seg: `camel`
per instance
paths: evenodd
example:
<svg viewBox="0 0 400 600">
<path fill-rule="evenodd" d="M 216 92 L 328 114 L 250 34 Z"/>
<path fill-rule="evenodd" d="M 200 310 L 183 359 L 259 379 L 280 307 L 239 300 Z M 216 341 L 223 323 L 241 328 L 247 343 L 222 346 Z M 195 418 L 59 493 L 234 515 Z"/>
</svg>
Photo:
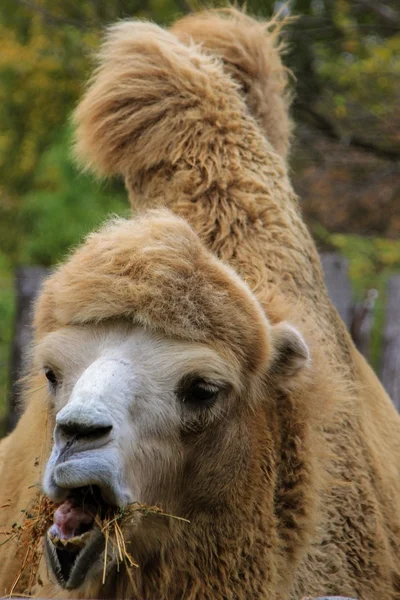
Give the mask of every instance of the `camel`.
<svg viewBox="0 0 400 600">
<path fill-rule="evenodd" d="M 264 35 L 265 26 L 232 10 L 191 16 L 167 31 L 151 23 L 128 21 L 111 27 L 99 54 L 99 65 L 76 112 L 77 153 L 82 163 L 102 176 L 122 175 L 137 217 L 113 222 L 92 235 L 46 282 L 35 309 L 32 369 L 26 384 L 25 407 L 16 431 L 1 444 L 3 458 L 1 502 L 5 523 L 12 523 L 33 494 L 31 486 L 40 479 L 45 493 L 60 505 L 45 541 L 47 557 L 41 561 L 35 597 L 177 599 L 270 599 L 339 594 L 363 599 L 400 597 L 399 417 L 371 369 L 357 351 L 327 295 L 316 248 L 302 220 L 285 161 L 291 129 L 284 77 L 274 34 Z M 104 585 L 100 576 L 105 552 L 101 534 L 89 522 L 83 549 L 65 563 L 51 542 L 54 528 L 63 536 L 87 518 L 73 491 L 94 485 L 106 505 L 124 506 L 132 500 L 157 504 L 188 522 L 147 515 L 134 521 L 125 533 L 140 568 L 129 573 L 109 558 Z M 9 591 L 22 557 L 0 546 L 0 591 Z"/>
</svg>

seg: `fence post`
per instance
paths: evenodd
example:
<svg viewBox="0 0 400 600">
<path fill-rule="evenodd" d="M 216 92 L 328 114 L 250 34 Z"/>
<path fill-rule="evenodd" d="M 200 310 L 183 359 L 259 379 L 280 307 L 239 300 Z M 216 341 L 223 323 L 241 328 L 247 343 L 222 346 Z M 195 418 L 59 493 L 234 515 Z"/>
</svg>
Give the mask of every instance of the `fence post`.
<svg viewBox="0 0 400 600">
<path fill-rule="evenodd" d="M 370 363 L 371 357 L 371 343 L 374 318 L 374 309 L 376 301 L 378 297 L 378 291 L 373 288 L 366 291 L 363 301 L 359 302 L 352 310 L 352 320 L 350 328 L 350 333 L 357 348 Z"/>
<path fill-rule="evenodd" d="M 350 329 L 352 318 L 352 293 L 350 281 L 348 275 L 348 260 L 334 252 L 321 253 L 321 261 L 325 277 L 325 281 L 330 299 L 338 311 L 347 328 Z"/>
<path fill-rule="evenodd" d="M 382 383 L 392 400 L 398 411 L 400 411 L 400 274 L 390 278 L 388 284 L 386 314 L 383 344 L 381 378 Z"/>
<path fill-rule="evenodd" d="M 19 390 L 18 381 L 22 374 L 31 340 L 31 326 L 33 302 L 37 295 L 42 282 L 48 271 L 45 267 L 36 266 L 38 267 L 18 267 L 15 272 L 16 313 L 15 318 L 14 333 L 11 356 L 10 389 L 8 405 L 8 412 L 6 422 L 6 431 L 9 432 L 16 426 L 19 416 L 18 411 L 18 400 Z"/>
</svg>

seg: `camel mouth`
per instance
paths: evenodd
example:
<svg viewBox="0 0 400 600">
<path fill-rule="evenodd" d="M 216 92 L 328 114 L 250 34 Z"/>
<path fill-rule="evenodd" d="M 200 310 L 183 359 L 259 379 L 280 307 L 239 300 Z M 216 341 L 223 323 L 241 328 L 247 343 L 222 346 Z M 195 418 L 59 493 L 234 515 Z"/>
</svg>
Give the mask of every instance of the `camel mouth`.
<svg viewBox="0 0 400 600">
<path fill-rule="evenodd" d="M 83 583 L 88 571 L 104 549 L 104 536 L 101 529 L 101 521 L 105 514 L 110 511 L 111 506 L 104 501 L 100 489 L 95 486 L 87 486 L 71 490 L 66 500 L 55 511 L 53 524 L 49 529 L 45 538 L 45 549 L 48 563 L 60 586 L 65 589 L 75 589 Z"/>
</svg>

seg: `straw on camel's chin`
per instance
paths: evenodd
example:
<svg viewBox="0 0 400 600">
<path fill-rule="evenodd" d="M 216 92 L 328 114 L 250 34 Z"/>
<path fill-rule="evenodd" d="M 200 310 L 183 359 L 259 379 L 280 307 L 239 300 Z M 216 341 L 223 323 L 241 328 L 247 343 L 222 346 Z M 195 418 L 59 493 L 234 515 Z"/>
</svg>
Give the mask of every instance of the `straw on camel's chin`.
<svg viewBox="0 0 400 600">
<path fill-rule="evenodd" d="M 105 548 L 103 534 L 95 520 L 95 516 L 98 512 L 98 503 L 90 496 L 94 493 L 90 487 L 84 487 L 74 490 L 70 490 L 67 498 L 56 510 L 54 516 L 54 524 L 50 527 L 45 536 L 45 548 L 48 565 L 53 576 L 60 586 L 67 589 L 75 589 L 83 583 L 89 571 L 93 569 Z"/>
</svg>

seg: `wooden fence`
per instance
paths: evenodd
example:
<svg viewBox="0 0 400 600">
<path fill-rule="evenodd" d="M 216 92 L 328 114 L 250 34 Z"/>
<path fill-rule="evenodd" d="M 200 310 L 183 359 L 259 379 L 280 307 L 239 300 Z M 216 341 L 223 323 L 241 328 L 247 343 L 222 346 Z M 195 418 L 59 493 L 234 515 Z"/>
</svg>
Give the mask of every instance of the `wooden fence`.
<svg viewBox="0 0 400 600">
<path fill-rule="evenodd" d="M 328 290 L 332 300 L 353 338 L 357 347 L 364 356 L 369 359 L 375 300 L 377 296 L 376 290 L 366 290 L 364 301 L 354 306 L 351 286 L 348 274 L 348 265 L 347 260 L 335 253 L 325 253 L 321 257 Z M 22 267 L 16 270 L 15 279 L 15 287 L 17 303 L 14 337 L 11 362 L 11 381 L 8 416 L 6 426 L 8 432 L 15 427 L 18 417 L 17 405 L 18 391 L 18 379 L 23 370 L 25 359 L 24 350 L 29 347 L 31 332 L 30 326 L 33 301 L 37 294 L 41 284 L 48 271 L 42 267 Z M 391 278 L 388 285 L 385 323 L 383 335 L 382 360 L 378 375 L 396 407 L 400 412 L 400 274 Z"/>
<path fill-rule="evenodd" d="M 10 369 L 10 389 L 6 422 L 6 431 L 11 431 L 16 425 L 18 418 L 17 402 L 18 398 L 18 381 L 23 371 L 24 363 L 26 359 L 26 349 L 30 347 L 31 333 L 31 322 L 33 302 L 38 293 L 42 282 L 48 273 L 48 269 L 37 266 L 35 267 L 21 267 L 16 269 L 14 282 L 16 299 L 16 311 Z"/>
</svg>

